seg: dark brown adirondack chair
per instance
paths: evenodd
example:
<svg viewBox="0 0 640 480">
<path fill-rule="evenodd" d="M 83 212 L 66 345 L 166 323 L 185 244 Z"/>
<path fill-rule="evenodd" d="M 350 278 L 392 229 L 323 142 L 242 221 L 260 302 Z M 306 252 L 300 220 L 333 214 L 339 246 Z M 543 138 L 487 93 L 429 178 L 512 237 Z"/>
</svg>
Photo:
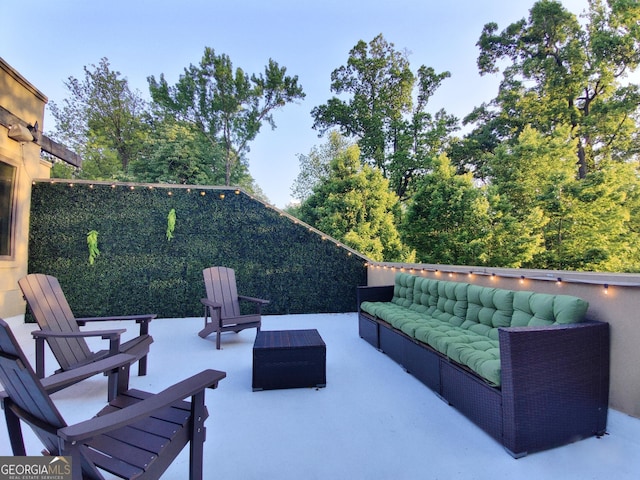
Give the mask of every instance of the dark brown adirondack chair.
<svg viewBox="0 0 640 480">
<path fill-rule="evenodd" d="M 153 339 L 148 332 L 148 325 L 156 314 L 124 316 L 75 318 L 56 277 L 42 274 L 30 274 L 18 281 L 24 296 L 40 330 L 32 332 L 36 342 L 36 373 L 40 379 L 45 377 L 44 346 L 45 339 L 60 366 L 60 371 L 67 371 L 119 353 L 126 353 L 133 356 L 138 362 L 138 372 L 140 376 L 146 375 L 147 367 L 147 355 Z M 117 320 L 132 320 L 140 324 L 139 336 L 120 344 L 120 336 L 126 329 L 83 331 L 79 328 L 88 322 L 111 321 Z M 86 337 L 99 337 L 109 340 L 109 349 L 92 352 L 86 342 Z M 108 391 L 112 392 L 115 379 L 110 376 L 111 385 Z"/>
<path fill-rule="evenodd" d="M 7 323 L 0 318 L 0 382 L 6 391 L 0 393 L 12 449 L 14 456 L 26 456 L 20 420 L 27 423 L 44 445 L 47 454 L 55 456 L 72 456 L 72 479 L 104 479 L 102 470 L 121 478 L 158 479 L 190 441 L 190 458 L 189 479 L 202 479 L 203 444 L 205 439 L 204 421 L 209 416 L 204 401 L 206 388 L 215 388 L 226 373 L 214 370 L 206 370 L 172 386 L 157 394 L 134 390 L 123 392 L 94 417 L 72 426 L 68 426 L 49 396 L 46 386 L 37 377 L 25 357 Z M 190 396 L 192 401 L 182 401 Z"/>
<path fill-rule="evenodd" d="M 203 274 L 207 297 L 200 299 L 204 306 L 204 318 L 205 326 L 199 333 L 200 337 L 205 338 L 213 332 L 217 332 L 216 348 L 220 350 L 220 336 L 222 332 L 229 331 L 237 332 L 249 328 L 256 328 L 259 332 L 261 325 L 261 306 L 269 304 L 268 300 L 238 295 L 234 270 L 226 267 L 211 267 L 203 270 Z M 242 315 L 240 311 L 240 300 L 253 303 L 256 308 L 255 313 Z"/>
</svg>

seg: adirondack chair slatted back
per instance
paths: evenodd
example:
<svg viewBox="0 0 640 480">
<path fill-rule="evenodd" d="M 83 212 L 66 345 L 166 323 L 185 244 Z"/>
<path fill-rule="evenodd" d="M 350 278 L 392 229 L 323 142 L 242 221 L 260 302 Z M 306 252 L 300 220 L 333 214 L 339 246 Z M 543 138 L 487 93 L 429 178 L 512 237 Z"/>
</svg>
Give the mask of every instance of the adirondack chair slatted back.
<svg viewBox="0 0 640 480">
<path fill-rule="evenodd" d="M 23 411 L 28 413 L 21 419 L 29 424 L 44 445 L 46 449 L 54 455 L 58 453 L 59 444 L 56 429 L 67 426 L 61 415 L 45 391 L 25 357 L 8 325 L 4 320 L 0 319 L 0 382 L 12 402 Z"/>
<path fill-rule="evenodd" d="M 218 303 L 222 304 L 222 318 L 231 318 L 240 316 L 240 308 L 237 290 L 235 273 L 233 269 L 225 267 L 211 267 L 203 270 L 204 280 L 208 299 Z"/>
<path fill-rule="evenodd" d="M 56 277 L 43 274 L 29 274 L 18 282 L 31 311 L 41 330 L 63 332 L 67 333 L 80 331 L 75 318 L 58 281 Z M 93 356 L 84 338 L 49 338 L 47 341 L 56 359 L 64 371 L 84 363 Z"/>
</svg>

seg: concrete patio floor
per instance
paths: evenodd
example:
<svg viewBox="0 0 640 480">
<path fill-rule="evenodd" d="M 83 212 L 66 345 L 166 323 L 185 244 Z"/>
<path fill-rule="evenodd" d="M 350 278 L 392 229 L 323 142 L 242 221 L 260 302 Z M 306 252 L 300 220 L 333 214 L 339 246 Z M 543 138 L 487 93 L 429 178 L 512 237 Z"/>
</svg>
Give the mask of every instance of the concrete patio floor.
<svg viewBox="0 0 640 480">
<path fill-rule="evenodd" d="M 492 479 L 638 479 L 640 475 L 640 420 L 609 409 L 608 435 L 601 438 L 590 438 L 560 448 L 533 454 L 514 460 L 499 444 L 387 357 L 358 337 L 356 313 L 335 314 L 263 316 L 263 330 L 317 328 L 327 345 L 327 387 L 252 392 L 252 347 L 256 330 L 222 334 L 222 350 L 215 350 L 215 334 L 206 339 L 196 336 L 202 325 L 201 318 L 153 320 L 149 328 L 155 340 L 149 358 L 149 374 L 138 378 L 133 368 L 130 386 L 156 392 L 207 367 L 228 372 L 217 390 L 207 390 L 206 401 L 209 411 L 204 466 L 205 478 L 250 480 L 255 479 L 356 479 Z M 97 376 L 53 395 L 56 404 L 69 424 L 88 418 L 100 409 L 106 399 L 106 378 Z M 7 320 L 33 363 L 33 341 L 29 333 L 35 326 L 25 324 L 20 316 Z M 162 478 L 181 480 L 187 478 L 189 456 L 186 448 Z M 37 439 L 25 428 L 27 450 L 30 455 L 38 455 L 42 448 Z M 0 455 L 11 455 L 6 429 L 3 424 L 0 428 Z M 47 370 L 52 371 L 56 364 L 49 358 Z M 129 323 L 128 332 L 135 332 L 135 325 Z"/>
</svg>

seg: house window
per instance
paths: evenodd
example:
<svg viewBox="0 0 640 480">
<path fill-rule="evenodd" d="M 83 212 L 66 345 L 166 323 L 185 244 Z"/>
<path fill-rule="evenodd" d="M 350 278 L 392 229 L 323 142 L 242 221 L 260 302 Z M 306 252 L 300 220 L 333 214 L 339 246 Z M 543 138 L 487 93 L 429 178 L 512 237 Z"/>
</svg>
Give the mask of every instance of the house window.
<svg viewBox="0 0 640 480">
<path fill-rule="evenodd" d="M 10 165 L 0 161 L 0 256 L 10 256 L 12 244 L 12 227 L 14 207 L 14 188 L 16 173 L 16 167 Z"/>
</svg>

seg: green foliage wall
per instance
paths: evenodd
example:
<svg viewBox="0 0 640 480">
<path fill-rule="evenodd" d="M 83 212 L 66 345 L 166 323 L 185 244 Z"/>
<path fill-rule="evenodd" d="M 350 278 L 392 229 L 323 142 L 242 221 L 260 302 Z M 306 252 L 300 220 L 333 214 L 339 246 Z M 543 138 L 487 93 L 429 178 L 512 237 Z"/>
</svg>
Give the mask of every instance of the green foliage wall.
<svg viewBox="0 0 640 480">
<path fill-rule="evenodd" d="M 202 269 L 216 265 L 235 268 L 239 294 L 272 300 L 262 312 L 269 314 L 343 312 L 356 311 L 356 286 L 366 284 L 366 259 L 333 242 L 302 224 L 240 191 L 208 187 L 196 188 L 121 184 L 38 182 L 33 185 L 32 196 L 29 254 L 29 273 L 46 273 L 57 277 L 76 316 L 122 315 L 140 313 L 157 313 L 159 317 L 172 318 L 199 316 L 203 313 L 199 298 L 205 296 Z M 97 230 L 99 255 L 91 265 L 88 259 L 87 232 Z M 175 208 L 175 226 L 171 240 L 167 240 L 167 216 Z"/>
</svg>

